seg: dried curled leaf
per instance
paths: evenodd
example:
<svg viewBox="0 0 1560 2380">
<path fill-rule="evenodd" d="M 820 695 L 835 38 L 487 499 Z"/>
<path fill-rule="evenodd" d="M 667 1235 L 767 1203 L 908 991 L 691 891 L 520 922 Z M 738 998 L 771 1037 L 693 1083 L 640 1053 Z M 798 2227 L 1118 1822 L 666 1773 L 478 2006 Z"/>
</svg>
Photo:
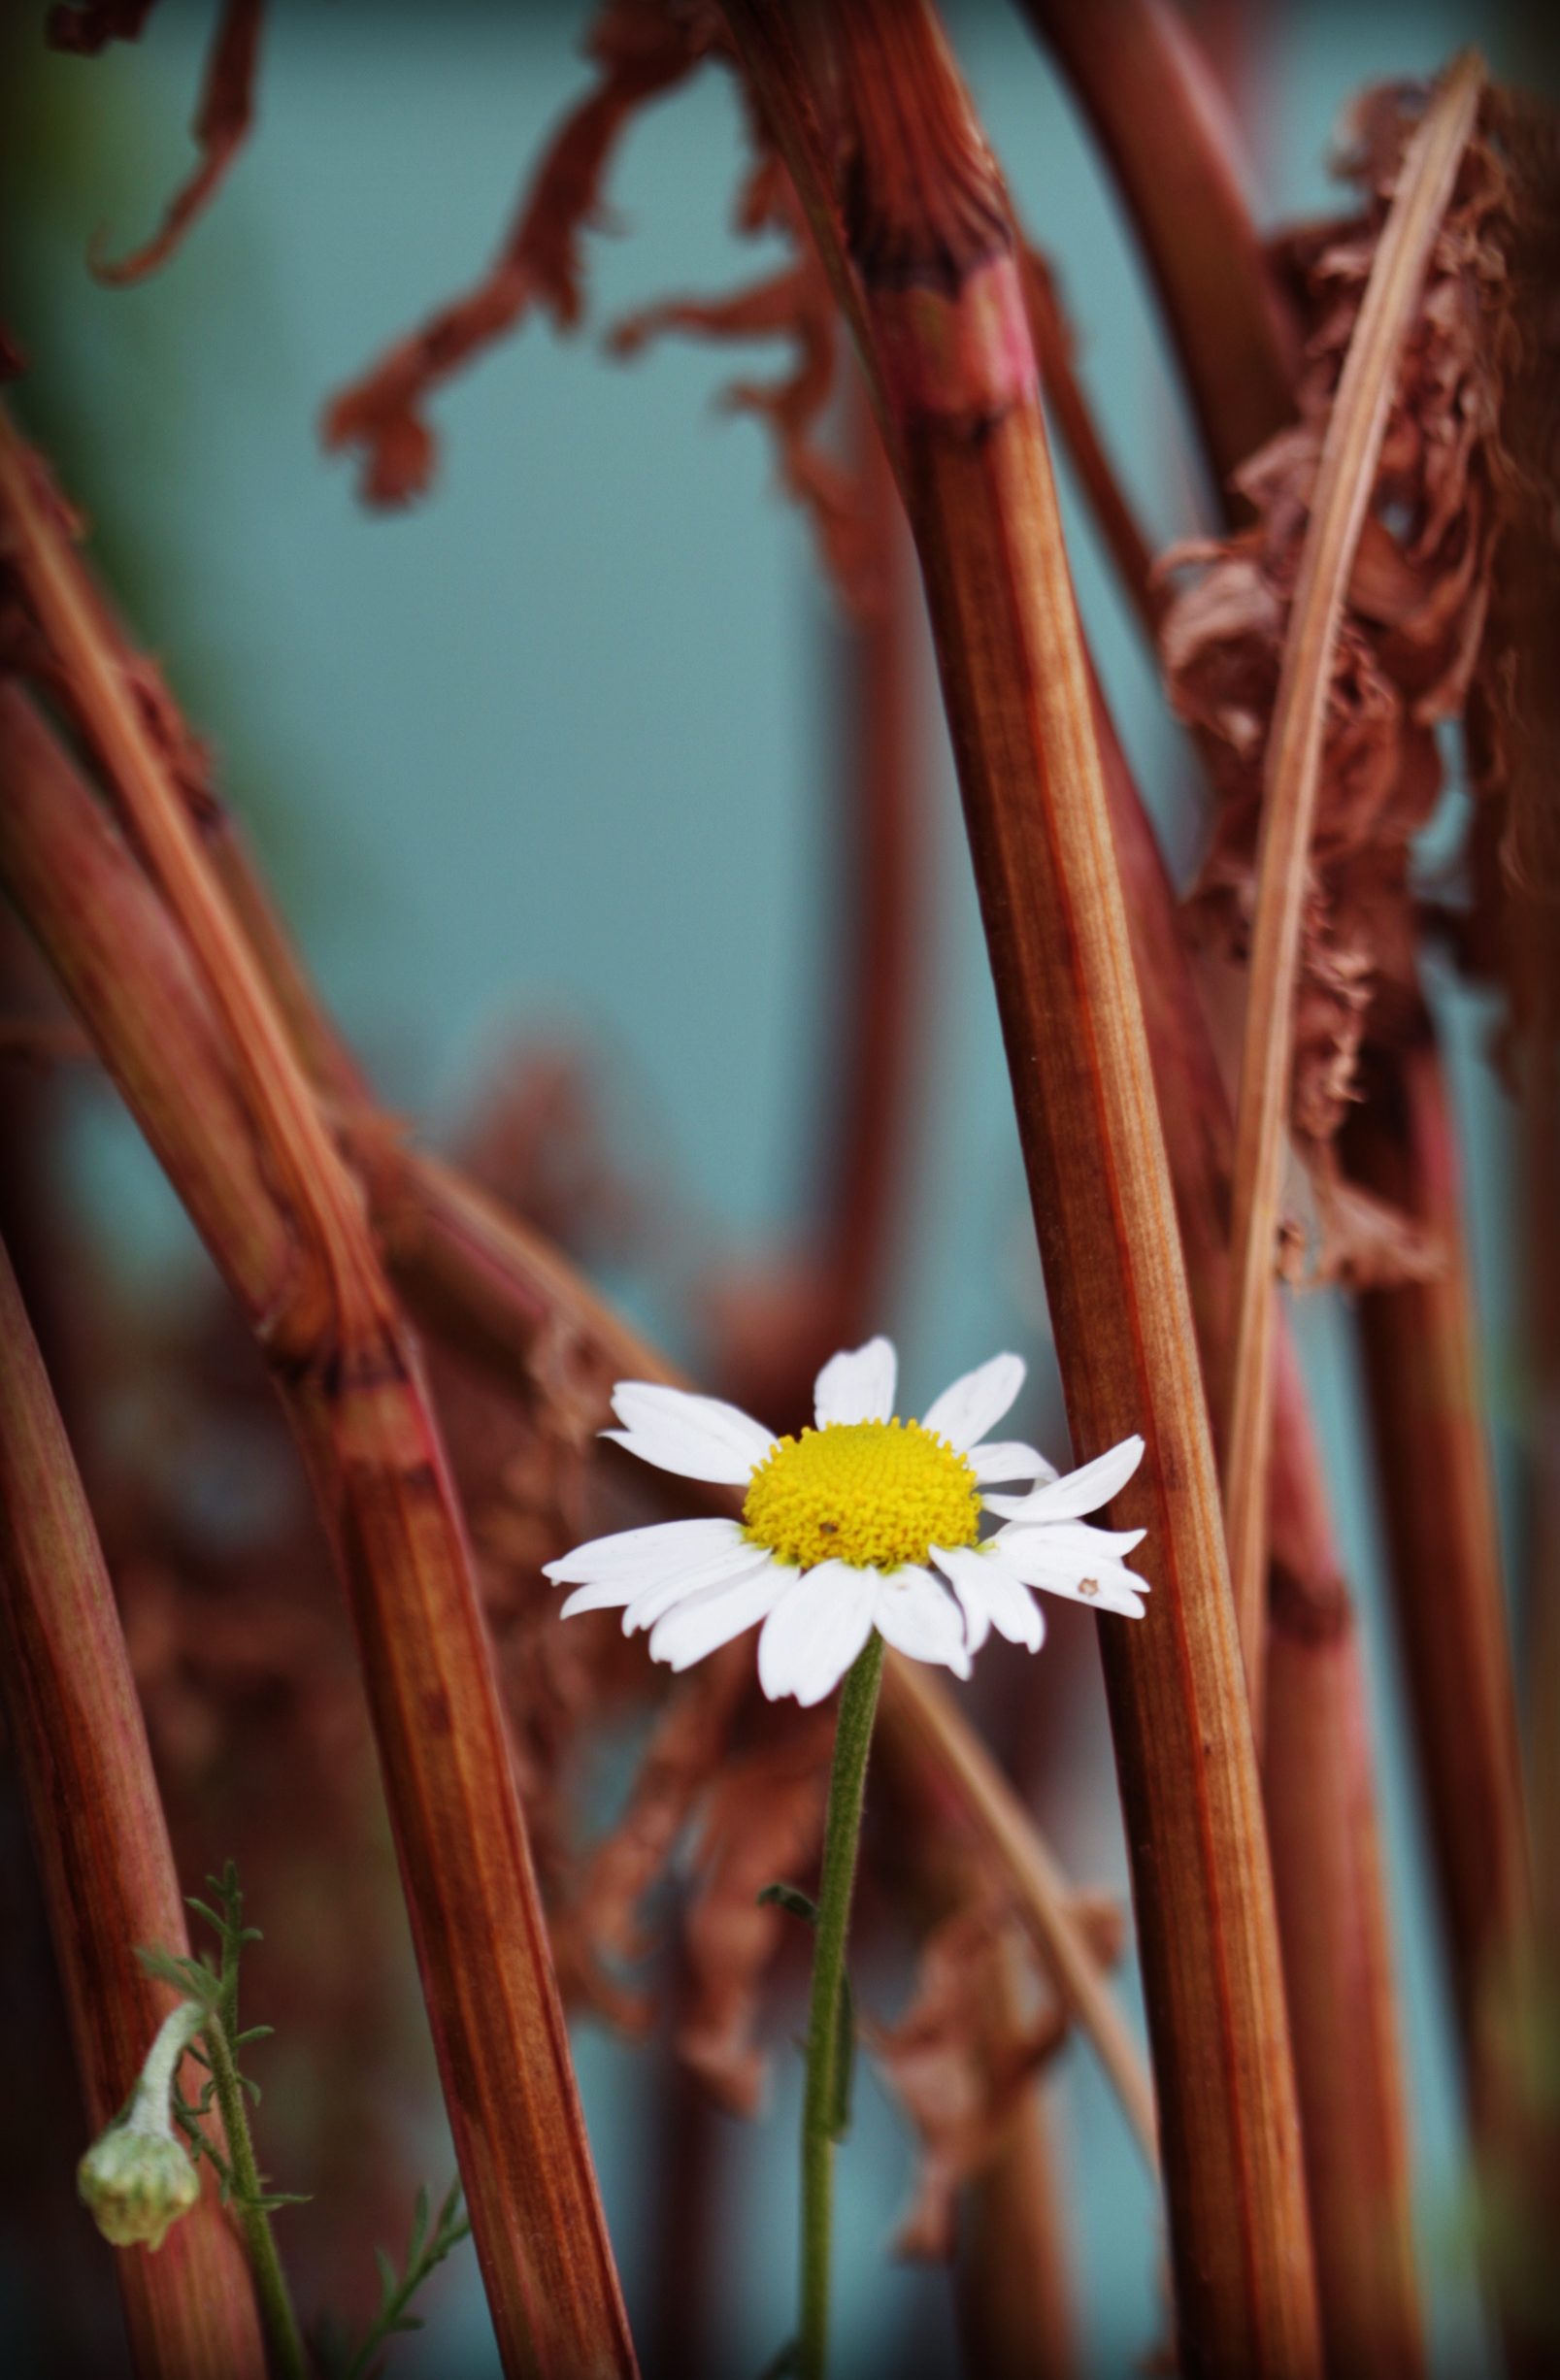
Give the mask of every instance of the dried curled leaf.
<svg viewBox="0 0 1560 2380">
<path fill-rule="evenodd" d="M 913 2202 L 895 2239 L 896 2254 L 910 2259 L 945 2261 L 953 2255 L 957 2192 L 994 2162 L 1004 2145 L 1026 2088 L 1065 2036 L 1066 2015 L 1040 1972 L 1028 1937 L 999 1901 L 979 1900 L 961 1908 L 930 1934 L 922 1947 L 913 2000 L 897 2026 L 866 2026 L 867 2040 L 916 2129 L 919 2145 Z M 1102 1960 L 1119 1956 L 1122 1923 L 1113 1903 L 1089 1899 L 1086 1919 Z"/>
<path fill-rule="evenodd" d="M 759 1719 L 763 1737 L 754 1751 L 724 1768 L 713 1788 L 694 1854 L 700 1890 L 684 1924 L 691 1985 L 690 2006 L 679 2033 L 679 2053 L 719 2102 L 738 2114 L 754 2115 L 762 2099 L 766 2063 L 752 2036 L 762 1979 L 782 1939 L 787 1920 L 775 1905 L 758 1903 L 758 1894 L 776 1879 L 804 1880 L 814 1868 L 821 1841 L 834 1733 L 832 1704 L 814 1711 L 776 1705 Z"/>
<path fill-rule="evenodd" d="M 1419 1008 L 1410 846 L 1436 808 L 1443 780 L 1435 728 L 1463 711 L 1480 650 L 1497 545 L 1519 487 L 1500 436 L 1503 377 L 1510 347 L 1510 282 L 1503 242 L 1510 223 L 1510 175 L 1488 137 L 1471 142 L 1431 261 L 1404 357 L 1336 645 L 1303 929 L 1290 1120 L 1297 1150 L 1313 1175 L 1323 1238 L 1319 1274 L 1363 1284 L 1422 1277 L 1436 1258 L 1412 1224 L 1343 1181 L 1331 1145 L 1354 1097 L 1361 1041 L 1398 1039 Z M 1235 477 L 1255 520 L 1232 538 L 1179 546 L 1161 560 L 1159 576 L 1196 570 L 1165 613 L 1160 644 L 1173 703 L 1201 733 L 1221 806 L 1191 910 L 1200 937 L 1237 961 L 1248 955 L 1265 761 L 1289 617 L 1328 417 L 1401 161 L 1425 101 L 1417 86 L 1397 85 L 1366 94 L 1352 116 L 1344 171 L 1364 188 L 1365 213 L 1291 234 L 1275 251 L 1310 330 L 1298 420 L 1252 456 Z"/>
<path fill-rule="evenodd" d="M 664 1873 L 698 1800 L 706 1792 L 724 1756 L 733 1709 L 750 1683 L 751 1650 L 742 1643 L 725 1647 L 674 1688 L 653 1729 L 621 1820 L 594 1851 L 578 1894 L 553 1922 L 553 1951 L 566 2000 L 586 2002 L 624 2030 L 642 2033 L 652 2019 L 648 2000 L 623 1992 L 605 1961 L 640 1959 L 647 1949 L 639 1912 L 645 1895 Z"/>
<path fill-rule="evenodd" d="M 420 409 L 427 395 L 482 348 L 517 326 L 533 307 L 547 308 L 560 330 L 577 324 L 583 309 L 581 233 L 600 219 L 603 182 L 612 153 L 635 113 L 684 80 L 721 40 L 714 11 L 693 0 L 607 0 L 584 44 L 598 73 L 597 87 L 568 117 L 548 147 L 509 237 L 490 270 L 468 294 L 445 307 L 330 403 L 323 421 L 325 446 L 362 449 L 360 492 L 366 502 L 382 508 L 404 505 L 427 488 L 437 444 Z"/>
<path fill-rule="evenodd" d="M 674 332 L 719 342 L 789 337 L 797 350 L 794 371 L 775 383 L 737 380 L 723 395 L 726 410 L 752 413 L 767 423 L 775 438 L 780 486 L 811 519 L 826 572 L 848 608 L 863 612 L 880 599 L 874 541 L 850 476 L 814 437 L 835 391 L 838 327 L 837 305 L 787 172 L 755 120 L 752 131 L 760 152 L 737 206 L 738 228 L 754 237 L 771 228 L 783 234 L 796 251 L 792 267 L 750 288 L 722 300 L 679 299 L 662 302 L 622 318 L 608 332 L 607 348 L 619 359 L 639 355 L 651 341 Z"/>
<path fill-rule="evenodd" d="M 46 23 L 47 46 L 58 50 L 83 55 L 95 55 L 113 40 L 131 41 L 138 39 L 156 0 L 97 0 L 95 5 L 78 6 L 62 5 L 51 6 Z"/>
<path fill-rule="evenodd" d="M 253 119 L 253 93 L 264 0 L 227 0 L 211 50 L 200 104 L 191 129 L 201 155 L 200 163 L 168 203 L 160 228 L 150 241 L 116 263 L 108 263 L 101 252 L 101 241 L 95 241 L 88 259 L 91 272 L 105 285 L 125 286 L 147 278 L 174 253 L 196 219 L 212 201 L 244 146 Z M 106 12 L 136 19 L 125 39 L 138 35 L 148 10 Z"/>
</svg>

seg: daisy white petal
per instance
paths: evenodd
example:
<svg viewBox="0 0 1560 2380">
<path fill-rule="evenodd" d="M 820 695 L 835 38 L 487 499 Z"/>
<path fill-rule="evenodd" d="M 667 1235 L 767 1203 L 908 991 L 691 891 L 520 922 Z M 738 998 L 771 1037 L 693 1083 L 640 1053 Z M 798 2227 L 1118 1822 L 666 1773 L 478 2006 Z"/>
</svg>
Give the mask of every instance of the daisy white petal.
<svg viewBox="0 0 1560 2380">
<path fill-rule="evenodd" d="M 676 1670 L 682 1670 L 765 1619 L 781 1594 L 800 1576 L 796 1570 L 768 1560 L 756 1570 L 722 1584 L 700 1590 L 656 1621 L 647 1643 L 652 1658 L 668 1664 Z"/>
<path fill-rule="evenodd" d="M 1045 1618 L 1027 1586 L 1003 1564 L 993 1542 L 992 1550 L 973 1548 L 932 1549 L 932 1558 L 949 1580 L 967 1617 L 967 1647 L 972 1654 L 979 1649 L 991 1626 L 1011 1641 L 1038 1652 L 1045 1638 Z"/>
<path fill-rule="evenodd" d="M 730 1404 L 657 1384 L 620 1381 L 614 1389 L 613 1407 L 624 1429 L 602 1433 L 657 1468 L 709 1482 L 746 1485 L 753 1469 L 767 1457 L 775 1441 L 773 1434 Z"/>
<path fill-rule="evenodd" d="M 928 1570 L 909 1564 L 890 1573 L 880 1573 L 874 1614 L 877 1627 L 887 1641 L 903 1653 L 918 1661 L 942 1664 L 963 1678 L 971 1674 L 961 1608 Z"/>
<path fill-rule="evenodd" d="M 994 1556 L 1003 1567 L 1033 1587 L 1133 1617 L 1145 1616 L 1144 1595 L 1148 1583 L 1117 1562 L 1090 1562 L 1072 1552 L 1055 1548 L 1050 1531 L 1012 1526 L 991 1540 Z"/>
<path fill-rule="evenodd" d="M 780 1598 L 766 1621 L 759 1640 L 758 1663 L 760 1684 L 771 1701 L 792 1693 L 806 1706 L 823 1700 L 859 1654 L 872 1628 L 880 1573 L 830 1561 L 802 1573 Z"/>
<path fill-rule="evenodd" d="M 964 1453 L 984 1438 L 986 1432 L 1006 1414 L 1015 1399 L 1025 1376 L 1026 1366 L 1016 1354 L 1003 1353 L 952 1383 L 935 1402 L 923 1418 L 921 1426 L 930 1434 L 946 1438 L 957 1453 Z"/>
<path fill-rule="evenodd" d="M 622 1625 L 625 1635 L 652 1626 L 662 1615 L 703 1589 L 719 1586 L 770 1564 L 769 1551 L 739 1540 L 739 1544 L 714 1555 L 704 1563 L 683 1569 L 642 1588 L 625 1608 Z"/>
<path fill-rule="evenodd" d="M 561 1608 L 560 1616 L 565 1619 L 595 1610 L 622 1607 L 628 1603 L 639 1590 L 637 1582 L 621 1579 L 580 1586 L 567 1597 Z"/>
<path fill-rule="evenodd" d="M 728 1544 L 742 1540 L 741 1525 L 733 1519 L 714 1517 L 654 1524 L 592 1540 L 543 1566 L 544 1574 L 558 1584 L 592 1584 L 622 1579 L 630 1592 L 673 1569 L 702 1561 Z"/>
<path fill-rule="evenodd" d="M 1108 1503 L 1136 1471 L 1145 1447 L 1142 1437 L 1133 1436 L 1079 1469 L 1036 1489 L 1024 1499 L 985 1499 L 988 1508 L 1024 1521 L 1055 1520 L 1084 1515 Z"/>
<path fill-rule="evenodd" d="M 1087 1562 L 1099 1558 L 1115 1566 L 1146 1537 L 1146 1530 L 1111 1531 L 1077 1520 L 1034 1522 L 1026 1518 L 1007 1525 L 1014 1528 L 1039 1527 L 1050 1547 Z"/>
<path fill-rule="evenodd" d="M 969 1448 L 965 1456 L 980 1484 L 1024 1480 L 1046 1482 L 1057 1478 L 1055 1468 L 1037 1450 L 1023 1443 L 988 1441 Z"/>
<path fill-rule="evenodd" d="M 893 1416 L 897 1377 L 897 1356 L 891 1340 L 880 1335 L 857 1350 L 838 1352 L 818 1372 L 814 1390 L 814 1411 L 816 1427 L 888 1420 Z"/>
</svg>

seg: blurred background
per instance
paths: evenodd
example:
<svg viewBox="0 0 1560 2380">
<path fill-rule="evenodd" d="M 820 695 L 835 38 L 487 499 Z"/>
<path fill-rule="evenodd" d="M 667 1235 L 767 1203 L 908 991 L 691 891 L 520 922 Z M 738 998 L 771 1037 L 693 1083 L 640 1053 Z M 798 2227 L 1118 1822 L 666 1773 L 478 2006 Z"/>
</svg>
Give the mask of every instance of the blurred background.
<svg viewBox="0 0 1560 2380">
<path fill-rule="evenodd" d="M 589 319 L 567 340 L 534 318 L 432 401 L 442 455 L 431 494 L 404 513 L 370 514 L 316 433 L 325 399 L 486 262 L 551 124 L 584 87 L 582 6 L 273 4 L 265 31 L 256 132 L 212 213 L 164 274 L 124 292 L 94 285 L 84 256 L 100 225 L 116 252 L 147 234 L 185 165 L 211 10 L 164 0 L 142 42 L 89 63 L 44 50 L 41 7 L 13 5 L 4 29 L 5 314 L 33 367 L 16 402 L 90 519 L 95 557 L 215 758 L 328 1000 L 390 1107 L 468 1153 L 522 1148 L 530 1199 L 641 1324 L 689 1366 L 734 1377 L 743 1328 L 782 1303 L 825 1201 L 853 926 L 839 863 L 846 812 L 851 636 L 756 423 L 718 413 L 717 391 L 774 355 L 669 344 L 625 366 L 602 354 L 603 326 L 667 292 L 727 290 L 780 259 L 731 229 L 746 143 L 728 80 L 714 69 L 640 117 L 611 178 L 611 215 L 588 245 Z M 260 2059 L 264 2161 L 315 2205 L 281 2218 L 306 2313 L 339 2278 L 338 2242 L 402 2231 L 418 2176 L 440 2187 L 453 2167 L 349 1661 L 315 1615 L 336 1594 L 247 1350 L 223 1333 L 214 1274 L 112 1091 L 84 1066 L 39 1077 L 0 1059 L 46 1228 L 69 1252 L 55 1343 L 82 1349 L 77 1436 L 110 1540 L 188 1889 L 237 1847 L 268 1943 L 252 1957 L 249 2014 L 282 2026 Z M 906 1410 L 1002 1344 L 1030 1360 L 1023 1426 L 1060 1463 L 1068 1451 L 1007 1080 L 935 686 L 924 653 L 915 702 L 913 1095 L 872 1324 L 896 1336 Z M 678 2125 L 665 2025 L 642 2047 L 581 2021 L 575 2046 L 614 2243 L 648 2369 L 755 2373 L 785 2335 L 793 2288 L 800 1965 L 771 1994 L 772 2080 L 763 2120 L 698 2119 L 710 2229 L 702 2335 L 677 2332 L 664 2161 Z M 1079 340 L 1079 368 L 1130 494 L 1158 546 L 1213 521 L 1150 300 L 1103 170 L 1046 57 L 1006 7 L 960 0 L 950 30 L 1030 233 L 1053 258 Z M 1348 1304 L 1326 1292 L 1294 1302 L 1366 1638 L 1410 2081 L 1420 2257 L 1438 2373 L 1495 2372 L 1466 2243 L 1464 2121 L 1370 1496 Z M 0 1812 L 0 2331 L 17 2374 L 124 2368 L 108 2260 L 69 2195 L 81 2121 L 10 1772 Z M 1325 164 L 1338 110 L 1368 80 L 1428 73 L 1472 39 L 1502 77 L 1543 82 L 1542 12 L 1431 1 L 1221 5 L 1195 12 L 1246 129 L 1264 224 L 1339 206 Z M 1159 2214 L 1131 2139 L 1085 2046 L 1072 2042 L 1048 2070 L 1083 2370 L 1132 2372 L 1165 2336 Z M 840 2372 L 928 2376 L 959 2368 L 946 2276 L 889 2257 L 911 2182 L 905 2121 L 868 2071 L 840 2182 Z M 1052 1684 L 1026 1701 L 999 1661 L 970 1690 L 1075 1877 L 1126 1897 L 1126 1869 L 1092 1636 L 1053 1623 Z M 1511 1313 L 1510 1109 L 1485 1061 L 1494 1010 L 1439 979 L 1429 986 L 1455 1064 L 1497 1457 L 1511 1516 L 1522 1441 Z M 1116 717 L 1179 880 L 1195 867 L 1205 821 L 1193 764 L 1072 488 L 1063 487 L 1079 596 Z M 206 1651 L 168 1651 L 175 1601 L 148 1512 L 216 1577 L 303 1545 L 289 1669 L 249 1644 L 241 1603 L 211 1595 Z M 476 2376 L 498 2370 L 470 2246 L 440 2274 L 393 2370 Z M 344 1749 L 324 1806 L 266 1750 L 274 1710 L 304 1675 L 310 1725 Z M 909 1954 L 883 1926 L 861 1988 L 884 2015 L 906 1997 Z M 621 1789 L 625 1752 L 586 1782 L 601 1812 Z"/>
</svg>

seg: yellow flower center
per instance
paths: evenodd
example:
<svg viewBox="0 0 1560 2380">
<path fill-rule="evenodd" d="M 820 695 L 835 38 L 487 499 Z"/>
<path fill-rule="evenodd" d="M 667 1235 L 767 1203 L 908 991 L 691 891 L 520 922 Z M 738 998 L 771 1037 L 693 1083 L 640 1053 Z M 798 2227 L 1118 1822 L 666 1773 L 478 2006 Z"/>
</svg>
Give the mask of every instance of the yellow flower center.
<svg viewBox="0 0 1560 2380">
<path fill-rule="evenodd" d="M 968 1461 L 917 1423 L 895 1419 L 804 1429 L 800 1439 L 784 1437 L 753 1473 L 744 1507 L 745 1535 L 785 1564 L 807 1568 L 834 1558 L 855 1567 L 890 1570 L 906 1563 L 925 1564 L 932 1546 L 960 1547 L 977 1542 L 980 1508 L 979 1484 Z"/>
</svg>

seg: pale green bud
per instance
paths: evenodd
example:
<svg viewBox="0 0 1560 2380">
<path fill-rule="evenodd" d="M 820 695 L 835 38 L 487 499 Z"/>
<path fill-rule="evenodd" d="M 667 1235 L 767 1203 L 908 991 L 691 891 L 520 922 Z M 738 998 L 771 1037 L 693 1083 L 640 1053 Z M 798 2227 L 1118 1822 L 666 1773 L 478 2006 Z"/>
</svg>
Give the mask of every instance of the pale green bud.
<svg viewBox="0 0 1560 2380">
<path fill-rule="evenodd" d="M 194 2001 L 183 2001 L 165 2020 L 149 2054 L 126 2115 L 106 2130 L 82 2158 L 78 2167 L 78 2190 L 103 2235 L 117 2246 L 145 2243 L 152 2252 L 160 2247 L 171 2226 L 191 2210 L 200 2197 L 200 2182 L 193 2164 L 174 2133 L 170 2114 L 171 2087 L 181 2059 L 206 2014 Z"/>
</svg>

